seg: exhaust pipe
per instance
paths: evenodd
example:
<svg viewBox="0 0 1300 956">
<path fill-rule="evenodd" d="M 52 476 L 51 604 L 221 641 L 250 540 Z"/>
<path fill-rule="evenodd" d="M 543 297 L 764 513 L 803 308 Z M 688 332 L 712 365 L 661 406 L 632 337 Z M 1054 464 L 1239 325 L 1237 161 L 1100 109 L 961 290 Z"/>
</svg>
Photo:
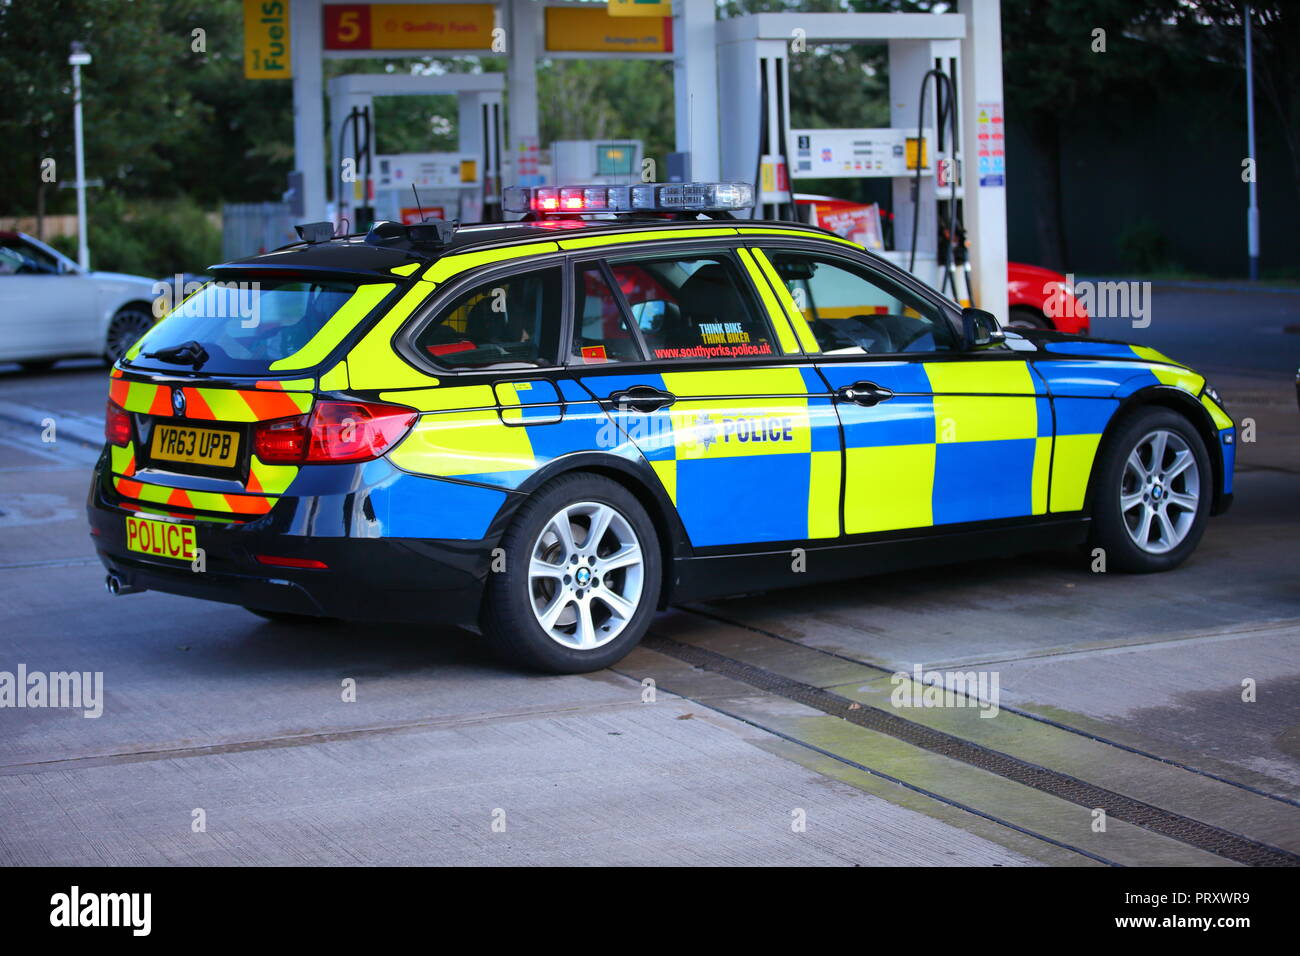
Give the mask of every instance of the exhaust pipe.
<svg viewBox="0 0 1300 956">
<path fill-rule="evenodd" d="M 142 592 L 147 589 L 132 586 L 127 584 L 115 573 L 108 573 L 105 584 L 108 592 L 114 596 L 118 596 Z"/>
</svg>

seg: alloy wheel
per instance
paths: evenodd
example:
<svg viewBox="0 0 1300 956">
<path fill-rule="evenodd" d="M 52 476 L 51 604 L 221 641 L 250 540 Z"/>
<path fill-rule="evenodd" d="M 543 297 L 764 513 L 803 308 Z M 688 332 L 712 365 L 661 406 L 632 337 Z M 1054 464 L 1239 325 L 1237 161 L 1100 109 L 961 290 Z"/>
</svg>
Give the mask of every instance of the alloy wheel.
<svg viewBox="0 0 1300 956">
<path fill-rule="evenodd" d="M 640 606 L 644 583 L 644 557 L 641 543 L 628 520 L 609 504 L 585 501 L 565 506 L 545 524 L 530 552 L 528 577 L 530 605 L 540 627 L 552 640 L 569 649 L 592 650 L 614 640 L 627 626 Z"/>
<path fill-rule="evenodd" d="M 1195 522 L 1200 501 L 1200 474 L 1195 455 L 1184 438 L 1175 432 L 1156 428 L 1136 443 L 1126 460 L 1121 477 L 1120 508 L 1129 535 L 1139 548 L 1151 554 L 1167 553 L 1179 545 L 1187 536 Z"/>
<path fill-rule="evenodd" d="M 120 313 L 111 321 L 107 334 L 106 348 L 109 359 L 116 362 L 153 326 L 153 317 L 146 313 L 132 310 Z"/>
</svg>

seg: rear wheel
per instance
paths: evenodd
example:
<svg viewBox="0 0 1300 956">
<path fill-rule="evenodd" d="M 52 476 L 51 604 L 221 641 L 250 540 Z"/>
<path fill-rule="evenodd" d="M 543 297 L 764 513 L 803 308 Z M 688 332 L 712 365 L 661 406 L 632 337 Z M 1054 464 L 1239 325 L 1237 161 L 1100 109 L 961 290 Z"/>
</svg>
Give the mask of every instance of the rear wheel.
<svg viewBox="0 0 1300 956">
<path fill-rule="evenodd" d="M 582 474 L 561 477 L 540 488 L 520 510 L 502 540 L 504 569 L 489 575 L 480 627 L 494 650 L 509 661 L 553 673 L 582 673 L 609 666 L 624 657 L 642 638 L 658 605 L 662 563 L 654 525 L 637 499 L 619 483 L 600 476 Z"/>
<path fill-rule="evenodd" d="M 1094 498 L 1094 540 L 1105 549 L 1108 563 L 1123 571 L 1146 572 L 1169 570 L 1181 564 L 1197 546 L 1208 520 L 1213 494 L 1213 473 L 1203 439 L 1187 419 L 1168 408 L 1150 407 L 1140 409 L 1118 425 L 1100 467 Z"/>
<path fill-rule="evenodd" d="M 154 324 L 154 316 L 146 309 L 128 306 L 119 311 L 111 321 L 106 335 L 104 359 L 112 365 L 123 356 Z"/>
</svg>

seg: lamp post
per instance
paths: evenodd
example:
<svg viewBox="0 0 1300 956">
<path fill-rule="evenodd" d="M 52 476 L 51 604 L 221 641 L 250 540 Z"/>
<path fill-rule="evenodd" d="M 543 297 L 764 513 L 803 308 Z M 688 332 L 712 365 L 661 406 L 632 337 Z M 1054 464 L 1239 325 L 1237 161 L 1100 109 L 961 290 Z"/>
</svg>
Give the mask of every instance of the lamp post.
<svg viewBox="0 0 1300 956">
<path fill-rule="evenodd" d="M 74 126 L 77 204 L 78 220 L 78 262 L 82 271 L 89 271 L 89 253 L 87 239 L 87 221 L 85 191 L 86 187 L 85 181 L 82 106 L 81 67 L 92 63 L 92 57 L 84 48 L 84 44 L 73 40 L 68 63 L 73 67 L 74 109 Z"/>
<path fill-rule="evenodd" d="M 1257 202 L 1257 187 L 1258 163 L 1256 154 L 1252 35 L 1252 19 L 1251 6 L 1247 3 L 1244 8 L 1245 57 L 1247 108 L 1248 155 L 1254 167 L 1248 183 L 1248 213 L 1247 217 L 1249 276 L 1250 280 L 1257 280 L 1259 271 L 1259 214 Z"/>
</svg>

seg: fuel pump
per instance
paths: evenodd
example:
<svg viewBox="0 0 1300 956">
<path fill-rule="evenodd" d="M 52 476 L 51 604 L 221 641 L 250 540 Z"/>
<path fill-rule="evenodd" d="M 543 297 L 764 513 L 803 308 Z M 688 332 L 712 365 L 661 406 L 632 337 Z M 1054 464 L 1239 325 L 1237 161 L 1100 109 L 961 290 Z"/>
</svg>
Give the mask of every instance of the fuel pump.
<svg viewBox="0 0 1300 956">
<path fill-rule="evenodd" d="M 371 109 L 368 105 L 351 109 L 340 131 L 339 146 L 339 178 L 337 191 L 339 220 L 349 219 L 353 231 L 365 231 L 375 219 L 372 167 L 372 136 Z M 350 185 L 345 159 L 353 160 Z M 345 143 L 350 132 L 352 148 L 350 153 L 345 151 Z M 351 209 L 351 217 L 346 213 Z"/>
<path fill-rule="evenodd" d="M 351 230 L 365 229 L 372 220 L 419 221 L 421 204 L 446 218 L 467 221 L 495 221 L 500 219 L 504 74 L 497 73 L 478 74 L 446 74 L 438 76 L 394 74 L 349 74 L 332 78 L 328 84 L 332 130 L 337 130 L 336 210 L 340 223 L 346 218 Z M 449 95 L 456 97 L 456 151 L 380 154 L 374 117 L 374 98 L 388 96 L 428 96 Z M 412 185 L 417 189 L 421 202 L 413 202 Z M 342 161 L 351 159 L 350 176 Z"/>
<path fill-rule="evenodd" d="M 755 181 L 755 218 L 803 219 L 846 236 L 912 272 L 917 278 L 967 304 L 973 302 L 972 247 L 964 216 L 967 184 L 963 175 L 963 139 L 972 133 L 969 122 L 979 112 L 973 97 L 962 92 L 967 70 L 980 77 L 984 61 L 969 60 L 971 23 L 960 14 L 755 14 L 717 22 L 718 100 L 729 107 L 719 113 L 721 178 Z M 838 129 L 793 128 L 789 107 L 790 57 L 815 55 L 817 43 L 884 43 L 888 45 L 889 127 Z M 890 199 L 875 206 L 799 194 L 799 181 L 866 178 L 890 180 Z M 990 240 L 993 259 L 1004 258 L 1005 228 L 985 214 L 978 234 Z M 793 50 L 792 35 L 804 41 Z"/>
<path fill-rule="evenodd" d="M 938 244 L 935 254 L 942 273 L 939 290 L 966 305 L 975 306 L 974 295 L 970 278 L 968 249 L 960 202 L 957 193 L 961 176 L 960 161 L 956 155 L 958 136 L 957 99 L 952 78 L 942 70 L 935 68 L 927 71 L 923 78 L 918 98 L 917 140 L 923 143 L 926 96 L 930 81 L 934 79 L 937 120 L 936 127 L 936 187 L 949 187 L 949 199 L 935 203 L 938 222 Z M 918 230 L 921 217 L 920 202 L 922 169 L 918 163 L 911 193 L 914 210 L 908 269 L 915 273 Z M 959 273 L 964 287 L 964 296 L 958 281 Z M 945 121 L 950 125 L 945 131 Z"/>
</svg>

